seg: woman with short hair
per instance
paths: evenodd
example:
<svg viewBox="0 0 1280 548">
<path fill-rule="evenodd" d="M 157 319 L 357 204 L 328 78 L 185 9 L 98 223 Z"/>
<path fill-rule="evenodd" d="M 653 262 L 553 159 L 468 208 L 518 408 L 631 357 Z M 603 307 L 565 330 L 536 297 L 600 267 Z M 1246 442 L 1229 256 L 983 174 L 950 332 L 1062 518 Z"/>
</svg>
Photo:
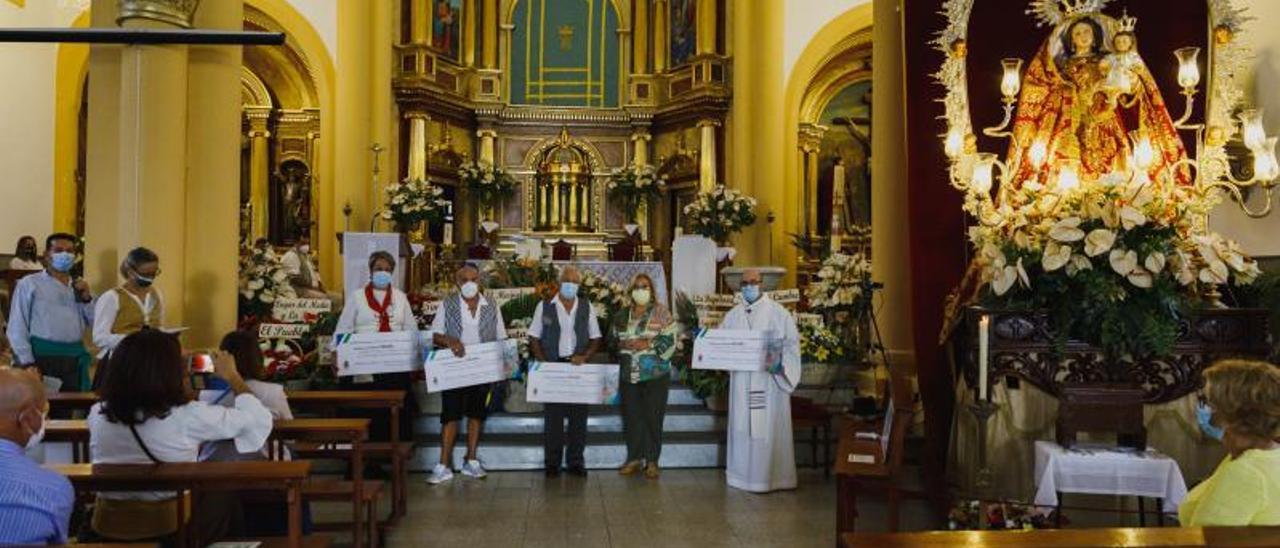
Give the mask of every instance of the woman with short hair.
<svg viewBox="0 0 1280 548">
<path fill-rule="evenodd" d="M 272 415 L 254 395 L 237 370 L 234 357 L 220 350 L 214 357 L 214 375 L 225 380 L 234 399 L 230 408 L 197 401 L 189 381 L 191 373 L 177 337 L 149 328 L 125 337 L 115 348 L 98 393 L 100 401 L 91 408 L 88 417 L 91 459 L 94 464 L 138 464 L 196 462 L 203 443 L 233 439 L 239 451 L 248 452 L 263 447 L 272 429 Z M 107 538 L 124 542 L 165 538 L 177 530 L 177 495 L 173 492 L 100 492 L 92 523 L 93 530 Z M 243 517 L 235 493 L 203 495 L 189 521 L 205 545 L 209 541 L 243 534 Z"/>
<path fill-rule="evenodd" d="M 1192 489 L 1179 508 L 1179 518 L 1183 526 L 1280 526 L 1280 445 L 1275 441 L 1280 435 L 1280 372 L 1275 365 L 1259 361 L 1226 360 L 1218 363 L 1204 372 L 1206 401 L 1211 413 L 1204 416 L 1201 426 L 1208 432 L 1221 432 L 1221 439 L 1228 455 L 1210 477 Z"/>
</svg>

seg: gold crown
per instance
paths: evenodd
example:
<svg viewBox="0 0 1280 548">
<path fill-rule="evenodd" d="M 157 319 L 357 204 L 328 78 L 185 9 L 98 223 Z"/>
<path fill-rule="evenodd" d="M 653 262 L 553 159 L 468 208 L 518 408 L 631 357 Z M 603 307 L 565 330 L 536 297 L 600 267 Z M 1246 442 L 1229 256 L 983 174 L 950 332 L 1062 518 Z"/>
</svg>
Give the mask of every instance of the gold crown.
<svg viewBox="0 0 1280 548">
<path fill-rule="evenodd" d="M 1136 28 L 1137 20 L 1135 17 L 1129 16 L 1126 9 L 1118 20 L 1118 32 L 1134 33 Z"/>
<path fill-rule="evenodd" d="M 1030 5 L 1026 12 L 1035 16 L 1038 21 L 1038 25 L 1051 25 L 1055 26 L 1074 18 L 1100 12 L 1110 0 L 1031 0 Z"/>
<path fill-rule="evenodd" d="M 1074 17 L 1099 12 L 1104 6 L 1107 0 L 1060 0 L 1065 17 L 1069 19 Z"/>
</svg>

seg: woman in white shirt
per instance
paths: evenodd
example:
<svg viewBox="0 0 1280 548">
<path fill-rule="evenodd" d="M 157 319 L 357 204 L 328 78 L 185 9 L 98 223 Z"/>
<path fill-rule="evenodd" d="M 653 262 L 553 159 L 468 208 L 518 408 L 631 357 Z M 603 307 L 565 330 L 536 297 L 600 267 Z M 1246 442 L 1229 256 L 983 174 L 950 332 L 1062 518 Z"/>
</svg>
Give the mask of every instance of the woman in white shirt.
<svg viewBox="0 0 1280 548">
<path fill-rule="evenodd" d="M 346 299 L 335 330 L 335 335 L 348 334 L 408 331 L 418 333 L 418 324 L 406 294 L 393 286 L 393 274 L 396 264 L 395 257 L 384 251 L 375 251 L 369 258 L 370 282 L 363 288 L 352 292 Z M 411 372 L 343 377 L 342 388 L 350 390 L 410 390 L 412 383 Z M 390 426 L 385 413 L 377 412 L 369 413 L 362 410 L 350 410 L 346 416 L 371 419 L 369 440 L 376 442 L 390 441 Z M 406 402 L 405 412 L 400 413 L 399 431 L 402 439 L 410 439 L 412 431 L 412 422 L 418 413 L 416 398 L 409 397 Z M 378 477 L 382 475 L 381 471 L 371 467 L 366 473 Z"/>
<path fill-rule="evenodd" d="M 189 374 L 177 337 L 155 330 L 145 329 L 127 337 L 116 346 L 99 392 L 100 402 L 91 408 L 88 419 L 92 463 L 130 463 L 195 462 L 203 443 L 232 439 L 240 452 L 250 452 L 263 446 L 272 430 L 272 417 L 238 373 L 234 357 L 222 351 L 214 357 L 214 374 L 227 382 L 234 397 L 233 407 L 214 406 L 195 400 Z M 177 530 L 176 492 L 100 493 L 92 522 L 94 531 L 110 540 L 133 541 L 166 537 Z M 216 539 L 243 535 L 243 516 L 235 493 L 209 493 L 202 496 L 199 507 L 192 510 L 191 525 L 205 544 Z"/>
<path fill-rule="evenodd" d="M 272 415 L 273 420 L 290 420 L 294 418 L 288 403 L 286 394 L 282 385 L 266 381 L 267 377 L 263 356 L 257 336 L 253 333 L 245 331 L 233 331 L 224 336 L 219 345 L 219 349 L 229 354 L 234 360 L 238 372 L 252 393 Z M 267 460 L 269 452 L 266 444 L 252 451 L 240 452 L 232 440 L 224 440 L 206 445 L 200 456 L 201 461 Z M 206 391 L 205 394 L 214 393 L 211 403 L 224 406 L 233 405 L 233 394 L 229 391 Z"/>
<path fill-rule="evenodd" d="M 94 345 L 99 348 L 99 361 L 93 384 L 95 388 L 100 385 L 107 359 L 113 350 L 126 336 L 148 327 L 157 329 L 163 326 L 165 320 L 164 301 L 159 289 L 153 285 L 160 272 L 158 256 L 152 251 L 142 246 L 129 251 L 119 268 L 120 275 L 125 281 L 113 290 L 102 293 L 95 302 L 92 334 Z"/>
<path fill-rule="evenodd" d="M 30 271 L 43 270 L 44 266 L 41 262 L 37 250 L 37 241 L 33 236 L 27 235 L 21 237 L 18 241 L 16 246 L 14 255 L 9 264 L 9 270 L 23 270 Z"/>
</svg>

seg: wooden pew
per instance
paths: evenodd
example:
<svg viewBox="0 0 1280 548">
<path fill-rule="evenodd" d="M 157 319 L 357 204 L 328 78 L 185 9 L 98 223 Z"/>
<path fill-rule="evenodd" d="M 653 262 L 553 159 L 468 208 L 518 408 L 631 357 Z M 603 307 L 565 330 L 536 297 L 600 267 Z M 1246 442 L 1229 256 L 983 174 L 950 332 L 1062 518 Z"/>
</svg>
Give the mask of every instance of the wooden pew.
<svg viewBox="0 0 1280 548">
<path fill-rule="evenodd" d="M 388 525 L 393 524 L 405 515 L 407 507 L 408 460 L 411 455 L 412 442 L 404 442 L 400 430 L 400 415 L 403 411 L 406 395 L 406 391 L 289 391 L 287 397 L 291 408 L 330 415 L 337 409 L 382 409 L 389 413 L 391 442 L 387 443 L 373 442 L 364 444 L 367 457 L 389 459 L 392 465 L 392 517 Z M 302 451 L 302 455 L 310 457 L 331 457 L 346 458 L 339 452 L 328 451 L 310 452 Z M 405 433 L 411 439 L 411 433 Z"/>
<path fill-rule="evenodd" d="M 191 491 L 194 496 L 203 491 L 275 490 L 285 492 L 289 517 L 289 530 L 287 544 L 290 548 L 303 548 L 301 497 L 302 486 L 310 472 L 310 462 L 247 461 L 241 462 L 165 463 L 161 464 L 87 464 L 47 465 L 46 468 L 67 477 L 78 492 L 126 491 Z M 176 542 L 181 547 L 192 545 L 193 540 L 185 522 L 181 520 Z M 178 514 L 186 514 L 184 497 L 178 497 Z"/>
<path fill-rule="evenodd" d="M 1256 548 L 1280 546 L 1280 527 L 1211 527 L 1207 528 L 1136 528 L 1068 529 L 1024 531 L 948 531 L 909 533 L 845 533 L 840 536 L 840 546 L 844 548 L 936 548 L 949 547 L 984 548 L 1088 548 L 1105 546 L 1152 547 L 1211 547 Z"/>
</svg>

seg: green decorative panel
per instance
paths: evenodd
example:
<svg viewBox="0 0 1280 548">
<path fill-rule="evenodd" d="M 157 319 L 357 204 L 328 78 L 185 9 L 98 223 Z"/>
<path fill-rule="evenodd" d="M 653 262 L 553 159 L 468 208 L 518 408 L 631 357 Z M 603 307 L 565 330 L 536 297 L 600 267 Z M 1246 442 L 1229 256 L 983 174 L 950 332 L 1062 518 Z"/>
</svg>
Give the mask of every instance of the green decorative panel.
<svg viewBox="0 0 1280 548">
<path fill-rule="evenodd" d="M 513 104 L 595 107 L 617 107 L 619 103 L 620 55 L 617 14 L 611 0 L 520 0 L 515 9 L 509 84 L 509 96 Z"/>
</svg>

